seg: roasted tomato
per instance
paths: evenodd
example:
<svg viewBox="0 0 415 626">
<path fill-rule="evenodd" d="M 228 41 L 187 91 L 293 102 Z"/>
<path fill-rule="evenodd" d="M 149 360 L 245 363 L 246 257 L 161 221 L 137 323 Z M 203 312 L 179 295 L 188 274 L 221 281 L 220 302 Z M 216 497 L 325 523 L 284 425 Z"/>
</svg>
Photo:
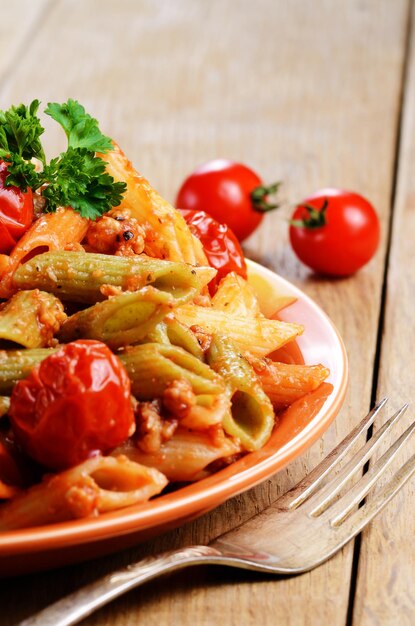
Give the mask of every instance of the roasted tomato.
<svg viewBox="0 0 415 626">
<path fill-rule="evenodd" d="M 293 249 L 301 261 L 318 273 L 334 276 L 346 276 L 354 273 L 371 259 L 378 246 L 380 234 L 379 220 L 374 208 L 366 199 L 357 193 L 335 189 L 323 189 L 308 198 L 298 205 L 293 214 L 290 229 L 290 238 Z"/>
<path fill-rule="evenodd" d="M 64 346 L 36 366 L 27 378 L 16 383 L 11 397 L 10 416 L 11 424 L 17 440 L 28 455 L 45 467 L 55 470 L 74 466 L 97 452 L 106 452 L 121 443 L 134 432 L 134 418 L 130 395 L 130 381 L 122 363 L 103 343 L 91 340 L 78 340 Z"/>
<path fill-rule="evenodd" d="M 259 225 L 263 218 L 263 213 L 277 207 L 279 205 L 269 203 L 267 199 L 268 195 L 277 191 L 279 183 L 265 187 L 258 175 L 250 168 L 240 163 L 222 159 L 217 159 L 208 162 L 201 166 L 186 178 L 177 194 L 176 205 L 180 209 L 201 210 L 206 212 L 219 222 L 229 226 L 240 242 L 246 239 Z"/>
<path fill-rule="evenodd" d="M 33 200 L 30 188 L 24 193 L 15 186 L 6 186 L 5 182 L 8 174 L 7 165 L 4 161 L 0 161 L 0 253 L 9 253 L 17 241 L 29 227 L 34 219 Z"/>
<path fill-rule="evenodd" d="M 207 258 L 211 266 L 217 269 L 217 274 L 209 286 L 211 293 L 214 293 L 217 285 L 224 276 L 233 271 L 246 279 L 247 277 L 247 270 L 244 255 L 237 239 L 232 231 L 226 224 L 222 224 L 218 222 L 208 214 L 203 211 L 180 210 L 194 235 L 200 239 Z"/>
</svg>

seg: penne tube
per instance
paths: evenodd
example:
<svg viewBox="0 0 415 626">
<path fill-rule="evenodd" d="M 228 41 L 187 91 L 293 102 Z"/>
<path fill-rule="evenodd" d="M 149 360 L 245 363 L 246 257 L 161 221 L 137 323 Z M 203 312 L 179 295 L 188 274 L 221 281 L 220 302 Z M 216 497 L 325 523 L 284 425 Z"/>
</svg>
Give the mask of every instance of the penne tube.
<svg viewBox="0 0 415 626">
<path fill-rule="evenodd" d="M 21 291 L 15 294 L 0 310 L 0 339 L 14 342 L 28 348 L 36 348 L 47 347 L 53 344 L 55 334 L 66 319 L 62 303 L 53 295 L 36 289 L 28 291 Z"/>
<path fill-rule="evenodd" d="M 195 265 L 209 265 L 200 242 L 193 236 L 182 215 L 156 192 L 146 179 L 135 170 L 118 145 L 114 144 L 114 150 L 100 156 L 107 164 L 107 171 L 115 180 L 125 182 L 127 187 L 120 205 L 114 211 L 126 209 L 132 217 L 136 218 L 139 223 L 146 224 L 145 251 L 149 256 L 176 261 L 181 261 Z"/>
<path fill-rule="evenodd" d="M 72 468 L 54 475 L 48 475 L 43 481 L 17 496 L 10 502 L 0 505 L 0 531 L 4 531 L 91 516 L 147 501 L 152 497 L 160 493 L 167 483 L 166 477 L 156 469 L 141 465 L 122 455 L 104 457 L 96 456 Z"/>
<path fill-rule="evenodd" d="M 158 324 L 149 334 L 143 342 L 144 343 L 163 343 L 169 345 L 177 346 L 182 348 L 194 356 L 202 360 L 204 359 L 204 353 L 195 335 L 190 329 L 173 318 L 167 316 L 164 321 Z"/>
<path fill-rule="evenodd" d="M 239 439 L 244 449 L 250 451 L 259 449 L 266 443 L 271 435 L 275 420 L 272 404 L 262 388 L 250 364 L 239 353 L 228 339 L 220 336 L 213 336 L 210 348 L 207 352 L 207 358 L 211 367 L 222 376 L 229 386 L 231 397 L 231 411 L 223 418 L 222 426 L 226 433 Z"/>
<path fill-rule="evenodd" d="M 35 287 L 54 293 L 64 300 L 89 303 L 104 300 L 106 296 L 128 291 L 136 291 L 145 286 L 150 285 L 173 296 L 177 304 L 187 301 L 198 293 L 205 285 L 205 281 L 214 274 L 215 270 L 209 273 L 209 268 L 203 268 L 203 272 L 184 263 L 164 261 L 141 255 L 126 257 L 92 253 L 60 251 L 47 253 L 39 255 L 20 266 L 14 274 L 14 285 L 20 289 Z"/>
<path fill-rule="evenodd" d="M 11 394 L 14 386 L 17 381 L 26 378 L 33 367 L 37 365 L 45 358 L 54 352 L 56 348 L 37 348 L 39 349 L 16 350 L 12 351 L 0 350 L 0 393 L 4 395 Z"/>
<path fill-rule="evenodd" d="M 260 310 L 258 301 L 252 288 L 248 282 L 234 272 L 229 272 L 220 282 L 216 292 L 212 299 L 212 306 L 216 309 L 225 311 L 229 315 L 252 317 L 259 315 Z"/>
<path fill-rule="evenodd" d="M 254 318 L 248 318 L 238 315 L 230 315 L 226 311 L 218 310 L 213 307 L 208 307 L 186 304 L 175 310 L 174 317 L 180 322 L 191 328 L 195 326 L 200 326 L 210 333 L 228 336 L 242 352 L 249 352 L 257 356 L 265 356 L 292 340 L 303 332 L 303 327 L 297 324 L 267 319 L 261 315 Z"/>
<path fill-rule="evenodd" d="M 40 218 L 36 220 L 26 233 L 20 239 L 11 253 L 7 269 L 2 274 L 0 285 L 0 298 L 8 298 L 17 290 L 13 282 L 13 278 L 16 268 L 27 260 L 41 253 L 48 251 L 64 250 L 67 245 L 81 243 L 87 231 L 89 220 L 70 208 L 60 208 L 54 213 L 42 214 Z M 30 285 L 26 288 L 30 289 L 34 286 Z"/>
<path fill-rule="evenodd" d="M 222 378 L 198 358 L 181 348 L 169 344 L 147 343 L 127 348 L 117 355 L 125 366 L 132 383 L 131 392 L 140 400 L 150 400 L 156 397 L 161 397 L 169 384 L 175 381 L 184 379 L 189 382 L 194 393 L 201 396 L 223 394 L 225 390 L 225 384 Z M 15 383 L 28 375 L 33 367 L 37 365 L 45 358 L 54 352 L 57 348 L 49 349 L 34 349 L 10 351 L 0 350 L 0 394 L 10 394 Z"/>
<path fill-rule="evenodd" d="M 180 347 L 199 359 L 203 361 L 204 354 L 194 333 L 186 326 L 177 321 L 176 319 L 168 317 L 164 323 L 166 327 L 167 336 L 169 341 L 172 345 Z"/>
<path fill-rule="evenodd" d="M 161 445 L 160 450 L 154 453 L 142 452 L 131 440 L 113 452 L 117 454 L 122 453 L 133 461 L 157 469 L 165 475 L 170 482 L 185 482 L 199 480 L 210 473 L 206 469 L 210 464 L 219 459 L 225 459 L 241 452 L 240 446 L 236 441 L 222 435 L 214 438 L 207 432 L 195 432 L 179 428 L 170 440 Z"/>
<path fill-rule="evenodd" d="M 130 344 L 136 343 L 153 331 L 155 327 L 175 305 L 174 296 L 169 293 L 157 290 L 149 285 L 135 292 L 128 292 L 112 297 L 89 308 L 76 313 L 69 318 L 62 327 L 59 336 L 60 341 L 65 343 L 80 338 L 96 339 L 104 342 L 114 349 Z M 189 289 L 189 298 L 192 293 Z"/>
<path fill-rule="evenodd" d="M 164 407 L 172 417 L 179 420 L 184 427 L 199 430 L 204 430 L 214 425 L 221 423 L 225 414 L 229 409 L 229 400 L 224 381 L 207 365 L 181 348 L 164 344 L 143 344 L 129 349 L 119 356 L 126 369 L 131 381 L 131 392 L 138 400 L 145 401 L 160 397 Z"/>
<path fill-rule="evenodd" d="M 321 365 L 306 366 L 308 365 L 287 364 L 272 361 L 269 359 L 252 359 L 248 358 L 256 373 L 265 392 L 270 399 L 275 409 L 278 410 L 286 407 L 296 400 L 308 393 L 315 390 L 329 376 L 329 369 Z"/>
<path fill-rule="evenodd" d="M 175 381 L 184 379 L 189 382 L 194 393 L 198 395 L 215 395 L 224 393 L 225 385 L 221 377 L 206 364 L 181 348 L 169 345 L 150 343 L 135 346 L 127 349 L 118 355 L 124 365 L 131 380 L 131 392 L 138 400 L 149 400 L 163 396 L 166 386 Z"/>
</svg>

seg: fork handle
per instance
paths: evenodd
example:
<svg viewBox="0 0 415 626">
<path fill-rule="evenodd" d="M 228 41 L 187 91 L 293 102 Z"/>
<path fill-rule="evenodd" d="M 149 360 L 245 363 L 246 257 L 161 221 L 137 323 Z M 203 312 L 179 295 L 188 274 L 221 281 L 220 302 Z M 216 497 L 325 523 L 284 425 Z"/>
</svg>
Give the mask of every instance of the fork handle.
<svg viewBox="0 0 415 626">
<path fill-rule="evenodd" d="M 20 623 L 20 626 L 69 626 L 77 623 L 98 609 L 131 589 L 157 577 L 165 573 L 174 571 L 192 565 L 215 562 L 217 556 L 220 561 L 221 554 L 218 550 L 205 546 L 192 546 L 163 553 L 153 557 L 149 557 L 108 574 L 67 596 Z"/>
</svg>

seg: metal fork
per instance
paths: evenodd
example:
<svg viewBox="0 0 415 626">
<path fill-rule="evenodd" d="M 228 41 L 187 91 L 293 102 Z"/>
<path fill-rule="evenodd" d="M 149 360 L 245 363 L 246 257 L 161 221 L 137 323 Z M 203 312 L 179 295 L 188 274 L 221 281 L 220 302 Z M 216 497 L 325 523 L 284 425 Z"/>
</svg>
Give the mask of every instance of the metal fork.
<svg viewBox="0 0 415 626">
<path fill-rule="evenodd" d="M 32 617 L 22 622 L 20 626 L 69 626 L 78 622 L 96 610 L 127 591 L 161 575 L 193 565 L 207 564 L 224 565 L 276 574 L 296 574 L 310 570 L 328 559 L 360 532 L 401 488 L 415 471 L 415 454 L 402 466 L 384 486 L 358 509 L 357 505 L 363 500 L 415 429 L 415 420 L 395 442 L 345 494 L 339 497 L 339 493 L 347 481 L 366 464 L 373 452 L 406 410 L 406 404 L 394 414 L 323 487 L 323 482 L 348 452 L 361 434 L 368 429 L 385 403 L 384 398 L 314 470 L 292 489 L 275 501 L 272 505 L 237 528 L 222 535 L 207 546 L 189 546 L 133 563 L 108 575 L 64 598 Z"/>
</svg>

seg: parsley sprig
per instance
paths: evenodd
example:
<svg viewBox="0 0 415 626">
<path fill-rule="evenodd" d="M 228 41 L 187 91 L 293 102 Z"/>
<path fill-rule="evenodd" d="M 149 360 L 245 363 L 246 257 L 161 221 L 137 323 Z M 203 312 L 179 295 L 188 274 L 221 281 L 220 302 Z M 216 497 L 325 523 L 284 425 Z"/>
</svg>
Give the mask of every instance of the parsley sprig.
<svg viewBox="0 0 415 626">
<path fill-rule="evenodd" d="M 113 207 L 119 205 L 126 188 L 125 183 L 115 181 L 105 170 L 105 162 L 96 153 L 105 153 L 112 149 L 112 140 L 101 133 L 97 121 L 85 111 L 84 107 L 75 100 L 69 99 L 65 104 L 49 103 L 45 112 L 63 127 L 68 141 L 67 150 L 47 163 L 40 138 L 44 131 L 37 114 L 40 103 L 37 99 L 28 106 L 23 105 L 13 106 L 8 111 L 0 111 L 0 159 L 5 161 L 8 167 L 7 186 L 15 185 L 25 192 L 29 188 L 41 194 L 47 200 L 45 211 L 53 211 L 60 206 L 70 206 L 84 217 L 95 219 Z M 41 168 L 35 166 L 34 159 L 40 162 Z"/>
</svg>

